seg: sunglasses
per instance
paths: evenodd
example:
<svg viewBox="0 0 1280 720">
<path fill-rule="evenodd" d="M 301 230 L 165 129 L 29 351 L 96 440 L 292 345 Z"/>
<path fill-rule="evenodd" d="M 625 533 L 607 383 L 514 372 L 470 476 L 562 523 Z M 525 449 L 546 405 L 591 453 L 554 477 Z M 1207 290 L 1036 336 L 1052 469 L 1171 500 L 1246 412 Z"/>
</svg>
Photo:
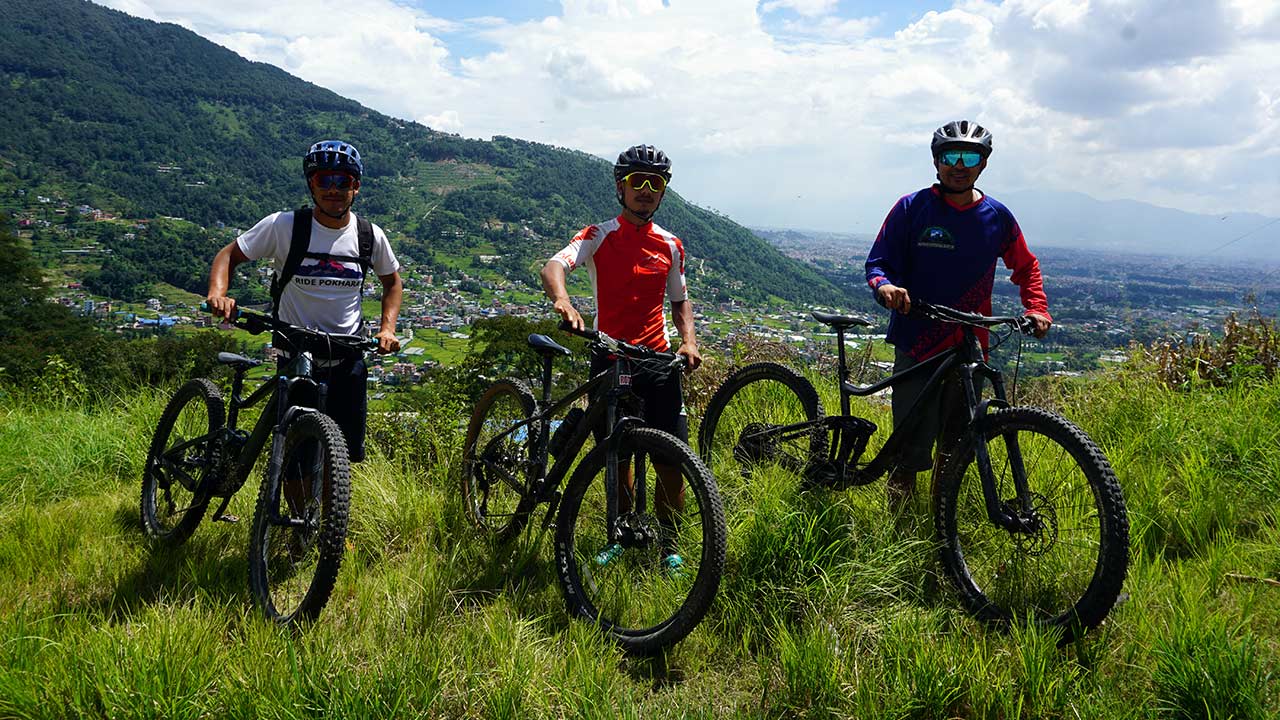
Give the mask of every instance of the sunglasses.
<svg viewBox="0 0 1280 720">
<path fill-rule="evenodd" d="M 667 183 L 666 179 L 660 175 L 651 173 L 635 172 L 622 177 L 622 181 L 633 190 L 639 191 L 647 185 L 652 192 L 661 193 L 665 190 Z"/>
<path fill-rule="evenodd" d="M 962 167 L 973 168 L 979 165 L 982 161 L 982 157 L 980 153 L 971 151 L 945 151 L 937 157 L 946 166 L 955 166 L 959 163 Z"/>
<path fill-rule="evenodd" d="M 352 176 L 344 173 L 318 173 L 312 176 L 312 182 L 318 189 L 323 190 L 333 189 L 342 190 L 349 190 L 356 181 Z"/>
</svg>

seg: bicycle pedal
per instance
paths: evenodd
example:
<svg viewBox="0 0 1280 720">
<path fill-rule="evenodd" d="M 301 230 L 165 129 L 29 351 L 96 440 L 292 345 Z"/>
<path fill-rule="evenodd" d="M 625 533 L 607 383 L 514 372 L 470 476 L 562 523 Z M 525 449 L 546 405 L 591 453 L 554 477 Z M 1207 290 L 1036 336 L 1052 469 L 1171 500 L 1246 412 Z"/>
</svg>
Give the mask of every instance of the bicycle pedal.
<svg viewBox="0 0 1280 720">
<path fill-rule="evenodd" d="M 232 524 L 239 523 L 240 521 L 240 517 L 236 515 L 228 513 L 224 513 L 213 517 L 214 522 L 224 522 Z"/>
</svg>

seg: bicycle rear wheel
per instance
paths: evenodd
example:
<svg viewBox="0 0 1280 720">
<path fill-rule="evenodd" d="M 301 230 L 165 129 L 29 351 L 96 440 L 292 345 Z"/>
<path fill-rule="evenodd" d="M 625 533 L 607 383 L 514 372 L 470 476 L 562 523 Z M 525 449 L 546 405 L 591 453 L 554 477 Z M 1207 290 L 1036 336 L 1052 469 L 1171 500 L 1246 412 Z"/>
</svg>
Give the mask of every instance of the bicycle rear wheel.
<svg viewBox="0 0 1280 720">
<path fill-rule="evenodd" d="M 619 450 L 620 462 L 629 456 L 635 487 L 646 487 L 646 507 L 629 515 L 626 534 L 619 540 L 612 539 L 608 527 L 605 480 L 606 448 L 602 445 L 590 451 L 575 470 L 562 499 L 556 525 L 556 563 L 569 613 L 597 624 L 626 651 L 639 656 L 657 653 L 687 636 L 704 617 L 718 589 L 723 570 L 726 532 L 722 505 L 715 482 L 705 465 L 685 444 L 667 433 L 649 428 L 626 429 Z M 669 485 L 665 509 L 659 510 L 658 481 L 654 466 L 659 460 L 674 469 L 681 490 Z M 620 487 L 620 501 L 634 510 L 633 495 Z"/>
<path fill-rule="evenodd" d="M 502 380 L 488 388 L 476 405 L 469 423 L 464 446 L 463 476 L 461 483 L 464 504 L 469 520 L 502 542 L 514 538 L 527 523 L 534 500 L 526 496 L 527 476 L 538 441 L 534 424 L 528 424 L 512 433 L 504 435 L 510 428 L 532 416 L 535 410 L 535 398 L 524 383 L 514 380 Z"/>
<path fill-rule="evenodd" d="M 148 537 L 163 544 L 178 545 L 188 539 L 203 518 L 218 469 L 219 435 L 224 423 L 223 399 L 217 387 L 209 379 L 199 378 L 186 382 L 168 403 L 158 423 L 146 460 L 141 488 L 140 515 L 141 523 Z"/>
<path fill-rule="evenodd" d="M 1104 621 L 1121 592 L 1128 565 L 1128 520 L 1121 489 L 1104 454 L 1082 430 L 1058 415 L 1037 408 L 1019 407 L 995 411 L 984 420 L 982 438 L 990 457 L 998 495 L 1005 510 L 1017 512 L 1027 529 L 1013 532 L 996 526 L 988 519 L 974 446 L 969 440 L 952 455 L 934 489 L 935 517 L 942 565 L 967 610 L 980 620 L 1000 626 L 1028 621 L 1062 628 L 1064 644 Z M 1030 493 L 1030 511 L 1019 509 L 1013 478 L 1016 454 L 1020 454 Z"/>
<path fill-rule="evenodd" d="M 755 468 L 776 464 L 795 474 L 800 474 L 814 463 L 824 459 L 827 451 L 827 436 L 824 428 L 816 424 L 825 414 L 816 391 L 808 380 L 794 371 L 776 363 L 763 362 L 746 366 L 733 374 L 720 386 L 709 401 L 699 429 L 698 442 L 699 454 L 721 482 L 736 473 L 748 476 Z M 808 422 L 816 423 L 812 427 L 784 432 L 781 428 Z"/>
<path fill-rule="evenodd" d="M 342 433 L 335 421 L 320 412 L 308 412 L 291 421 L 285 435 L 282 464 L 276 478 L 269 469 L 260 491 L 251 534 L 249 557 L 250 583 L 256 605 L 267 618 L 281 625 L 314 620 L 325 606 L 334 586 L 342 560 L 349 518 L 350 479 L 348 453 Z"/>
</svg>

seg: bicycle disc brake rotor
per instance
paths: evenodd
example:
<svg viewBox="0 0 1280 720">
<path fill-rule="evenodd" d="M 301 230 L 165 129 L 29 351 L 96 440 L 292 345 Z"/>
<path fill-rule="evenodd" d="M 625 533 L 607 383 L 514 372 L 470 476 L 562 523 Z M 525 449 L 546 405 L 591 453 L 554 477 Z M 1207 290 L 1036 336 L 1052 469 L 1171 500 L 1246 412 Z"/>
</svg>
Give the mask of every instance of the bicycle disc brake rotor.
<svg viewBox="0 0 1280 720">
<path fill-rule="evenodd" d="M 646 513 L 629 512 L 621 515 L 617 518 L 615 536 L 621 546 L 625 548 L 648 547 L 657 539 L 657 534 L 654 528 L 655 524 L 652 517 Z"/>
<path fill-rule="evenodd" d="M 1055 545 L 1058 535 L 1058 522 L 1055 509 L 1051 501 L 1040 493 L 1031 492 L 1031 510 L 1025 513 L 1016 510 L 1016 500 L 1010 501 L 1007 506 L 1025 527 L 1025 531 L 1011 533 L 1015 543 L 1021 552 L 1032 557 L 1044 555 Z"/>
</svg>

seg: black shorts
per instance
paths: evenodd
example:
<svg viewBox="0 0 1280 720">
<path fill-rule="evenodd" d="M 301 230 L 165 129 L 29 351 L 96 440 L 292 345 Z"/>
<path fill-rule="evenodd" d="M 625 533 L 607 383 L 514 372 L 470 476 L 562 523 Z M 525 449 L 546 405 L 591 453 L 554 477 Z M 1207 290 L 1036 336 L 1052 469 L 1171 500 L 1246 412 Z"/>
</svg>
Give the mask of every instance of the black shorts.
<svg viewBox="0 0 1280 720">
<path fill-rule="evenodd" d="M 340 362 L 324 368 L 318 362 L 313 368 L 313 378 L 326 384 L 327 390 L 325 411 L 338 425 L 342 431 L 347 445 L 349 459 L 353 462 L 360 462 L 364 459 L 367 410 L 367 366 L 364 358 Z M 288 361 L 281 359 L 278 368 L 280 372 L 285 372 Z"/>
<path fill-rule="evenodd" d="M 641 415 L 646 425 L 669 433 L 683 442 L 688 443 L 688 425 L 682 395 L 681 372 L 677 370 L 663 376 L 637 370 L 632 373 L 631 382 L 632 393 L 644 403 Z M 592 377 L 609 368 L 612 361 L 603 356 L 593 356 L 590 370 Z M 605 428 L 595 428 L 597 441 L 603 437 Z"/>
</svg>

